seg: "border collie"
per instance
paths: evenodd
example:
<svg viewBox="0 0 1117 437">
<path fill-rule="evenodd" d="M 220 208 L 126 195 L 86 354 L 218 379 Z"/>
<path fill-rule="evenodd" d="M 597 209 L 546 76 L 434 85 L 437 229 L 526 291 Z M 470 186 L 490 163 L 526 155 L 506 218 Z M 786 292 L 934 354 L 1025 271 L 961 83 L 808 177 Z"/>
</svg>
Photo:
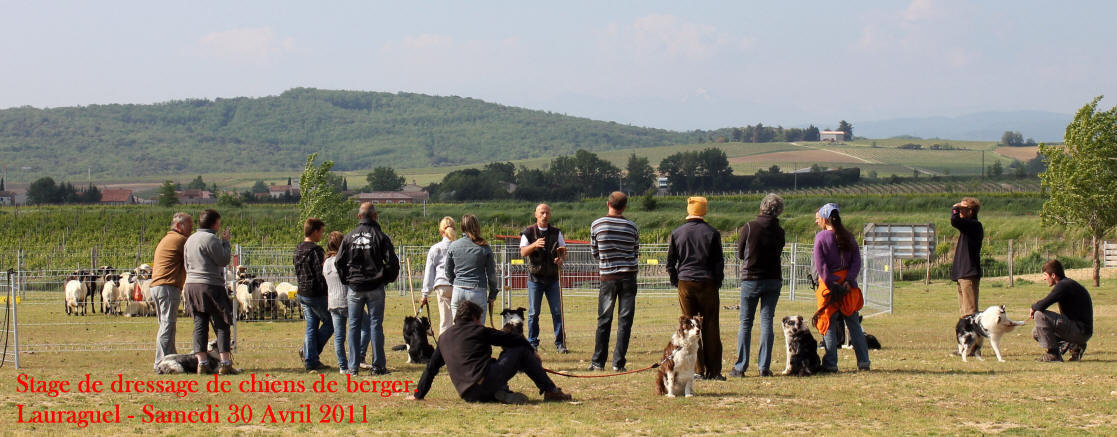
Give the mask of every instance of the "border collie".
<svg viewBox="0 0 1117 437">
<path fill-rule="evenodd" d="M 981 354 L 981 349 L 985 338 L 989 338 L 992 346 L 999 362 L 1004 362 L 999 346 L 1002 336 L 1018 326 L 1023 326 L 1026 322 L 1010 320 L 1007 316 L 1004 304 L 999 306 L 991 306 L 982 312 L 977 313 L 960 318 L 956 325 L 956 334 L 958 345 L 958 351 L 965 363 L 968 356 L 974 356 L 980 360 L 984 360 Z"/>
<path fill-rule="evenodd" d="M 155 367 L 156 374 L 177 374 L 181 373 L 192 374 L 197 373 L 197 368 L 199 364 L 196 355 L 192 354 L 174 354 L 164 356 Z M 207 357 L 207 362 L 206 373 L 211 374 L 216 373 L 220 363 L 220 359 L 216 349 L 216 340 L 211 340 L 208 345 Z M 235 345 L 235 341 L 231 341 L 230 348 Z"/>
<path fill-rule="evenodd" d="M 796 315 L 784 317 L 781 322 L 785 338 L 787 360 L 785 370 L 781 373 L 785 375 L 808 376 L 817 373 L 821 370 L 821 360 L 817 352 L 818 346 L 802 316 Z"/>
<path fill-rule="evenodd" d="M 428 318 L 407 316 L 404 320 L 403 327 L 403 336 L 406 344 L 394 346 L 393 351 L 406 350 L 408 355 L 407 363 L 425 364 L 429 362 L 433 355 L 434 349 L 428 342 L 427 336 L 431 326 Z"/>
<path fill-rule="evenodd" d="M 698 352 L 701 342 L 701 328 L 703 316 L 697 315 L 692 317 L 682 316 L 679 320 L 679 326 L 664 351 L 663 360 L 658 368 L 658 372 L 655 385 L 657 394 L 664 395 L 668 397 L 684 396 L 689 397 L 693 396 L 693 387 Z"/>
<path fill-rule="evenodd" d="M 523 331 L 526 308 L 519 307 L 515 309 L 507 308 L 501 311 L 502 323 L 503 324 L 502 331 L 523 336 Z"/>
</svg>

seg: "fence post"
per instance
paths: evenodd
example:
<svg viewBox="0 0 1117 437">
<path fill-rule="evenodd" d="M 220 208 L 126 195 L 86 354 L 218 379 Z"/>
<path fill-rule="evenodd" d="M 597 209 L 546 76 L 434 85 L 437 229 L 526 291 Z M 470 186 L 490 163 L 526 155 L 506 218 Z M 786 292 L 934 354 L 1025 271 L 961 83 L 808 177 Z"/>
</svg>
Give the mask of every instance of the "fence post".
<svg viewBox="0 0 1117 437">
<path fill-rule="evenodd" d="M 791 265 L 789 277 L 789 296 L 791 301 L 795 301 L 796 284 L 797 276 L 796 272 L 797 268 L 797 247 L 798 243 L 794 242 L 791 245 Z"/>
<path fill-rule="evenodd" d="M 889 275 L 888 285 L 889 291 L 889 314 L 892 314 L 894 309 L 894 280 L 892 275 Z M 893 261 L 894 257 L 894 248 L 891 246 L 889 246 L 889 260 L 890 266 Z"/>
<path fill-rule="evenodd" d="M 10 314 L 12 327 L 14 358 L 14 364 L 16 369 L 20 369 L 19 354 L 20 356 L 19 343 L 19 331 L 18 306 L 17 295 L 11 272 L 8 273 L 9 291 L 8 302 L 10 306 L 11 310 Z"/>
<path fill-rule="evenodd" d="M 1008 242 L 1008 277 L 1009 287 L 1014 287 L 1014 243 L 1011 238 Z"/>
</svg>

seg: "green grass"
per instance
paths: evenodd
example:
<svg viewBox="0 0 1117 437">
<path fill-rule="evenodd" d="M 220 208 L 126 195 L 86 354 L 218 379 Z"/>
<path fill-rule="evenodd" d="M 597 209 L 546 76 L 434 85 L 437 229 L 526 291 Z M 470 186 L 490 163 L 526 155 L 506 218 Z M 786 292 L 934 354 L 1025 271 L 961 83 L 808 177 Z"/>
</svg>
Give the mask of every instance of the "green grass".
<svg viewBox="0 0 1117 437">
<path fill-rule="evenodd" d="M 366 432 L 564 435 L 773 433 L 824 429 L 839 435 L 960 434 L 1007 432 L 1018 434 L 1112 434 L 1117 432 L 1117 405 L 1112 366 L 1117 357 L 1117 307 L 1111 301 L 1117 289 L 1111 281 L 1091 290 L 1095 303 L 1096 332 L 1083 362 L 1058 364 L 1036 363 L 1040 351 L 1030 336 L 1031 323 L 1009 334 L 1001 346 L 1007 362 L 998 364 L 989 350 L 989 360 L 965 363 L 947 354 L 954 348 L 953 326 L 958 314 L 953 283 L 901 284 L 896 291 L 896 313 L 866 319 L 865 329 L 879 338 L 885 349 L 871 352 L 872 372 L 853 372 L 852 351 L 840 351 L 840 374 L 807 378 L 784 377 L 758 378 L 753 363 L 744 379 L 695 383 L 695 398 L 667 399 L 653 395 L 653 372 L 611 378 L 555 380 L 575 397 L 572 403 L 544 404 L 525 376 L 514 377 L 510 388 L 527 393 L 532 402 L 522 406 L 462 403 L 443 372 L 425 402 L 366 394 L 290 394 L 196 393 L 180 399 L 171 395 L 70 393 L 57 397 L 16 393 L 15 372 L 9 365 L 0 370 L 0 377 L 8 381 L 0 396 L 7 413 L 5 433 L 76 433 L 75 426 L 15 424 L 17 403 L 37 409 L 74 409 L 107 408 L 119 403 L 124 413 L 138 416 L 120 425 L 94 425 L 84 431 L 96 434 L 244 435 Z M 145 425 L 137 421 L 144 403 L 163 409 L 195 410 L 216 403 L 225 421 L 228 404 L 252 405 L 257 422 L 267 406 L 293 410 L 310 403 L 316 423 L 318 404 L 367 405 L 370 424 Z M 90 353 L 38 353 L 23 357 L 23 373 L 39 378 L 78 381 L 88 372 L 94 380 L 112 381 L 119 373 L 130 379 L 207 381 L 194 375 L 156 376 L 150 372 L 151 351 Z M 303 331 L 302 323 L 240 323 L 237 365 L 260 378 L 304 381 L 308 386 L 319 377 L 302 373 L 294 352 Z M 48 326 L 23 330 L 23 344 L 71 341 L 100 342 L 107 341 L 148 342 L 154 334 L 154 319 L 109 319 L 102 315 L 68 318 L 60 313 L 61 305 L 24 305 L 19 308 L 24 322 L 86 322 L 80 325 Z M 678 303 L 672 298 L 639 298 L 628 367 L 633 370 L 657 361 L 678 314 Z M 549 315 L 543 314 L 543 359 L 546 367 L 582 374 L 592 349 L 593 298 L 568 298 L 567 305 L 570 355 L 556 355 L 550 346 Z M 1012 288 L 984 286 L 981 304 L 1006 304 L 1012 319 L 1025 320 L 1027 306 L 1048 291 L 1036 284 Z M 388 300 L 387 345 L 398 344 L 400 319 L 413 311 L 406 298 L 392 297 Z M 721 310 L 724 371 L 734 362 L 737 310 Z M 404 363 L 404 352 L 388 352 L 389 380 L 418 380 L 422 367 Z M 813 300 L 783 301 L 776 307 L 777 320 L 787 314 L 811 314 Z M 777 333 L 772 369 L 783 370 L 782 333 Z M 179 320 L 179 343 L 189 342 L 190 320 Z M 722 305 L 737 305 L 734 291 L 724 294 Z M 337 372 L 324 374 L 327 381 L 346 381 Z M 328 346 L 322 360 L 333 366 L 333 353 Z M 227 378 L 235 383 L 249 379 L 249 374 Z M 527 306 L 524 297 L 517 296 L 512 304 Z"/>
</svg>

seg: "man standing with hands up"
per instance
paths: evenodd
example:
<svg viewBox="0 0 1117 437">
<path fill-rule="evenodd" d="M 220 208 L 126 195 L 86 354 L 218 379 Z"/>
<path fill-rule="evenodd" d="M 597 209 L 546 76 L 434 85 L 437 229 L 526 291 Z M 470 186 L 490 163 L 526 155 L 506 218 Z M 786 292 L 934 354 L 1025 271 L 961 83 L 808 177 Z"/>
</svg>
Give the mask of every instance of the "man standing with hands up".
<svg viewBox="0 0 1117 437">
<path fill-rule="evenodd" d="M 539 345 L 539 317 L 542 298 L 546 296 L 552 317 L 555 336 L 555 346 L 558 353 L 569 353 L 565 344 L 559 275 L 559 271 L 563 265 L 566 253 L 566 244 L 560 229 L 550 226 L 551 208 L 546 204 L 539 204 L 535 211 L 536 224 L 525 229 L 521 234 L 520 249 L 521 256 L 527 259 L 529 266 L 528 290 L 529 294 L 528 339 L 532 346 L 537 349 Z"/>
</svg>

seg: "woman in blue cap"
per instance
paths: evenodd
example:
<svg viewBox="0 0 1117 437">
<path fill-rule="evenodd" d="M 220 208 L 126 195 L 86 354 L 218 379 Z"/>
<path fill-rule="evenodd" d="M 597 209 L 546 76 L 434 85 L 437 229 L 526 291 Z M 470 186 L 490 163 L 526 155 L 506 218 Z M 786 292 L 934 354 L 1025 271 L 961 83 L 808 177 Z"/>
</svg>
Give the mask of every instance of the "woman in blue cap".
<svg viewBox="0 0 1117 437">
<path fill-rule="evenodd" d="M 816 223 L 821 230 L 816 234 L 813 256 L 819 279 L 816 294 L 818 309 L 813 318 L 813 323 L 825 340 L 825 354 L 822 361 L 823 372 L 837 372 L 837 351 L 840 346 L 838 339 L 843 324 L 848 328 L 851 342 L 857 358 L 858 370 L 870 370 L 870 362 L 865 337 L 860 324 L 859 311 L 864 305 L 862 293 L 856 281 L 862 263 L 856 238 L 843 226 L 837 203 L 826 203 L 816 213 Z"/>
</svg>

